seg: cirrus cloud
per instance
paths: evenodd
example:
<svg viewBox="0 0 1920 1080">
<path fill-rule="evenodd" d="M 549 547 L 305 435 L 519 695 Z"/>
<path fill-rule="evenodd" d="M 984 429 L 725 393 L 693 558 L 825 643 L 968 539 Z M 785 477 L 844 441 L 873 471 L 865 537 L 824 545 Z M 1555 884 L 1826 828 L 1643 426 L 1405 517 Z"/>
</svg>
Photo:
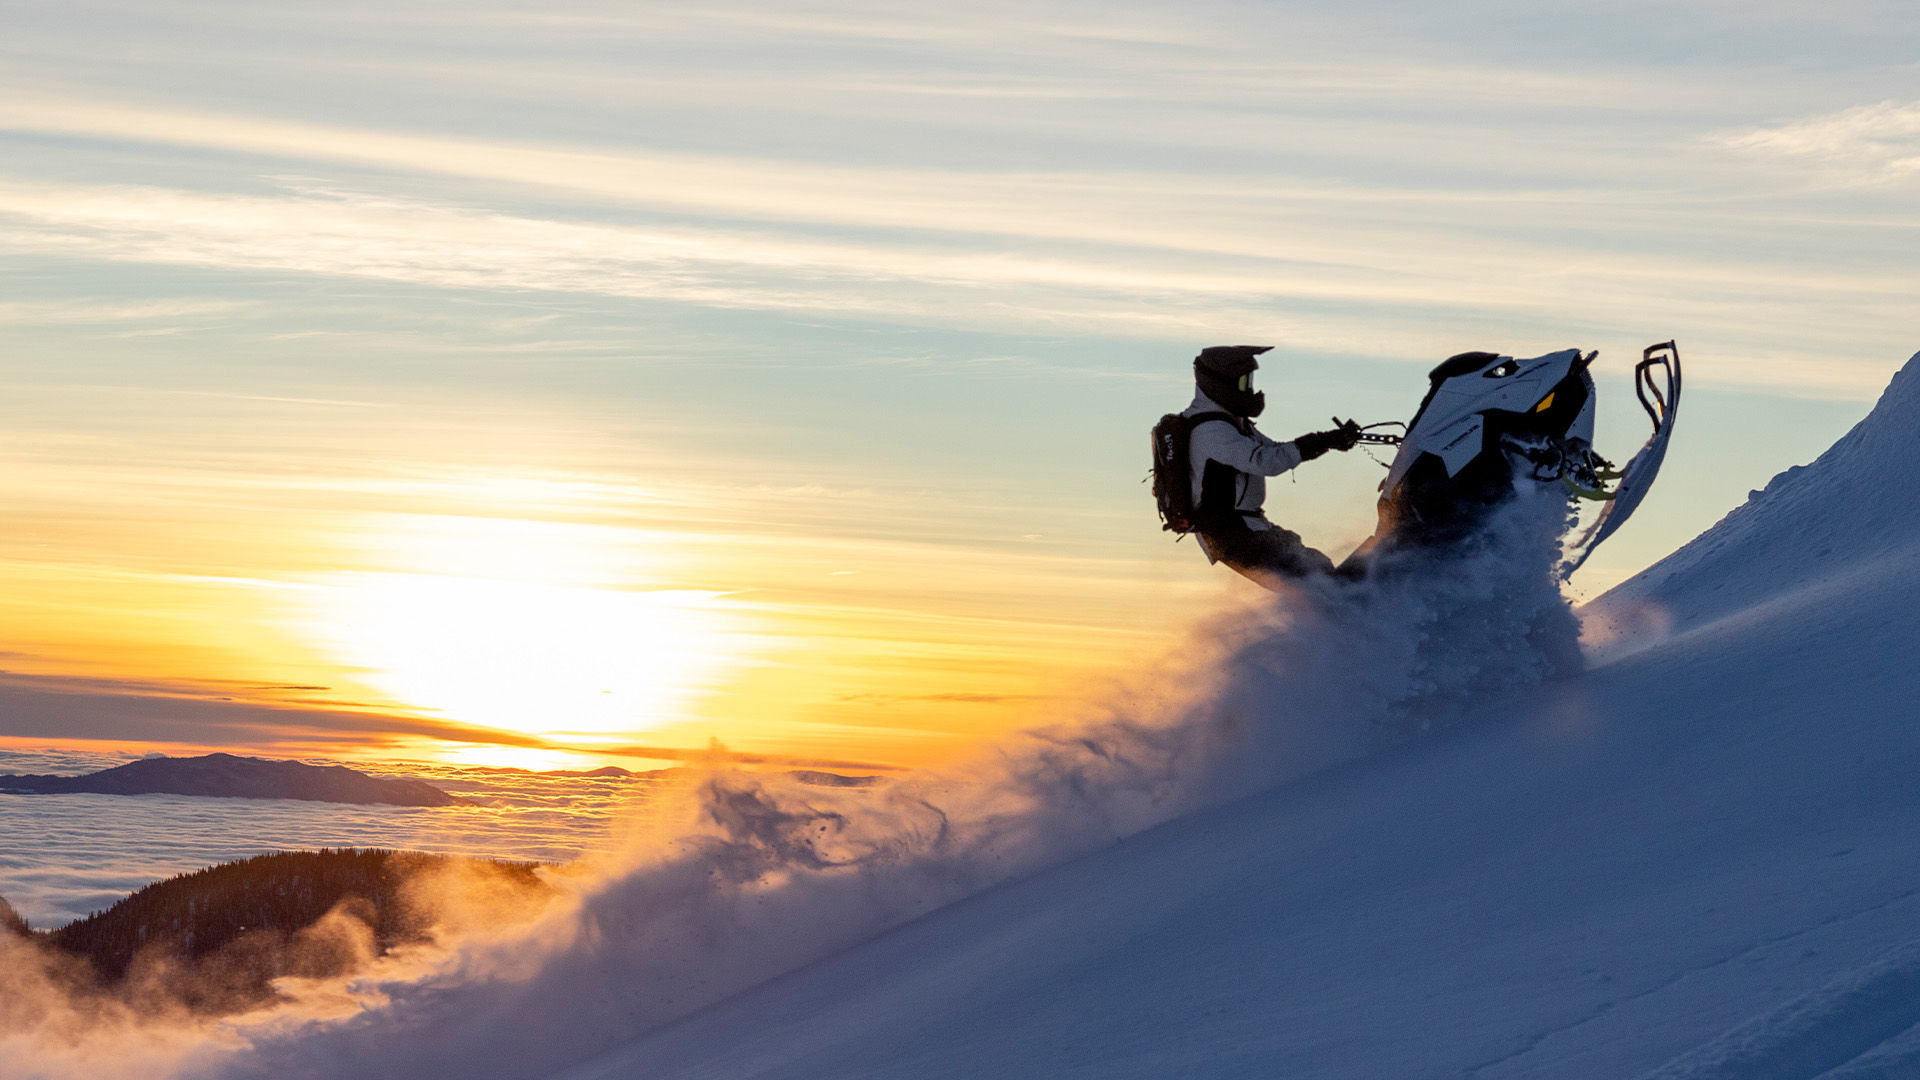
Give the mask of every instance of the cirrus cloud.
<svg viewBox="0 0 1920 1080">
<path fill-rule="evenodd" d="M 1807 158 L 1857 171 L 1878 179 L 1920 174 L 1920 101 L 1906 102 L 1886 100 L 1724 138 L 1726 146 L 1788 157 Z"/>
</svg>

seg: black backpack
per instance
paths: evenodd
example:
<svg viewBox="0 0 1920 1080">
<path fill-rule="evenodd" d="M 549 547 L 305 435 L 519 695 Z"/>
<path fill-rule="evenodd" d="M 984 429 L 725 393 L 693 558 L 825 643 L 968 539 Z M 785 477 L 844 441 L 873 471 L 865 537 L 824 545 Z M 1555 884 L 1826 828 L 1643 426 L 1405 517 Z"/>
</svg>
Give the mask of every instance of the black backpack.
<svg viewBox="0 0 1920 1080">
<path fill-rule="evenodd" d="M 1190 452 L 1191 433 L 1198 424 L 1221 419 L 1239 426 L 1234 415 L 1223 411 L 1212 411 L 1189 416 L 1176 413 L 1163 416 L 1151 430 L 1153 461 L 1151 483 L 1164 530 L 1184 535 L 1196 528 L 1198 508 L 1192 489 Z"/>
</svg>

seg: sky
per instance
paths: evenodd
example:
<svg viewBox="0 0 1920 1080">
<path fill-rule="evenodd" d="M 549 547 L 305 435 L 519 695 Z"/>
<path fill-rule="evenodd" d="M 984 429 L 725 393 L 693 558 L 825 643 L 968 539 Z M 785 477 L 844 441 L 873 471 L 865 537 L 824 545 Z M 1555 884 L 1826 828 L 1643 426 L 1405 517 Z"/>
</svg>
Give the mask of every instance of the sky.
<svg viewBox="0 0 1920 1080">
<path fill-rule="evenodd" d="M 0 7 L 0 627 L 0 741 L 435 759 L 536 767 L 699 758 L 713 742 L 774 761 L 922 765 L 992 733 L 1054 717 L 1177 645 L 1181 628 L 1252 590 L 1159 530 L 1145 486 L 1146 428 L 1190 398 L 1190 356 L 1205 344 L 1265 343 L 1263 429 L 1283 439 L 1343 417 L 1406 419 L 1433 364 L 1460 350 L 1600 349 L 1600 452 L 1622 460 L 1646 434 L 1627 379 L 1642 346 L 1675 338 L 1687 363 L 1687 400 L 1659 488 L 1573 581 L 1591 597 L 1688 540 L 1783 468 L 1809 460 L 1858 419 L 1920 340 L 1920 10 L 1907 3 L 1509 3 L 889 4 L 97 3 Z M 1337 555 L 1371 533 L 1379 464 L 1355 451 L 1270 485 L 1269 514 Z"/>
</svg>

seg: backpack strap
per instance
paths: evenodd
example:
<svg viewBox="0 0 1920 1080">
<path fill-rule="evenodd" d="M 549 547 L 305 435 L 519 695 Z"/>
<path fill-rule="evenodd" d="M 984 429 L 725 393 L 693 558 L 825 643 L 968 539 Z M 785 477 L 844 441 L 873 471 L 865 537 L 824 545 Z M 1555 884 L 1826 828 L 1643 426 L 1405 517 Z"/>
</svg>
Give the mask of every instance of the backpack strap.
<svg viewBox="0 0 1920 1080">
<path fill-rule="evenodd" d="M 1207 460 L 1202 471 L 1202 481 L 1198 489 L 1191 492 L 1195 525 L 1203 531 L 1211 527 L 1217 527 L 1234 516 L 1238 471 L 1213 460 Z M 1243 435 L 1247 434 L 1243 419 L 1234 414 L 1223 411 L 1209 411 L 1189 416 L 1187 428 L 1189 443 L 1187 450 L 1189 463 L 1192 459 L 1191 436 L 1202 424 L 1217 421 L 1227 422 Z"/>
<path fill-rule="evenodd" d="M 1187 417 L 1189 434 L 1198 428 L 1201 424 L 1214 421 L 1223 421 L 1230 424 L 1243 435 L 1247 433 L 1240 418 L 1234 414 L 1225 411 L 1215 410 L 1197 414 Z"/>
</svg>

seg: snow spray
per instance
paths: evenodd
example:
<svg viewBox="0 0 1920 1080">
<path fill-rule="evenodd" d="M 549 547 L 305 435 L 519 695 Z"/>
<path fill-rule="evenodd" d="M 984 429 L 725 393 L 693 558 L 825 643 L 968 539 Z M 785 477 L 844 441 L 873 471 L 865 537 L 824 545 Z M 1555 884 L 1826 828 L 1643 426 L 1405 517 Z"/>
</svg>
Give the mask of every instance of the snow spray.
<svg viewBox="0 0 1920 1080">
<path fill-rule="evenodd" d="M 1204 620 L 1166 663 L 1081 706 L 1082 716 L 1007 738 L 965 762 L 867 787 L 826 787 L 716 765 L 652 805 L 624 854 L 555 871 L 563 897 L 538 918 L 511 931 L 476 932 L 373 959 L 349 979 L 283 983 L 284 1004 L 218 1021 L 63 1005 L 58 975 L 37 968 L 7 986 L 37 1005 L 10 1009 L 0 1040 L 0 1075 L 18 1076 L 350 1077 L 448 1075 L 490 1079 L 545 1075 L 1001 882 L 1032 874 L 1193 810 L 1275 787 L 1448 725 L 1470 723 L 1477 705 L 1577 664 L 1577 627 L 1552 573 L 1567 515 L 1564 499 L 1551 492 L 1512 500 L 1481 538 L 1446 556 L 1401 554 L 1359 585 L 1320 580 Z"/>
</svg>

